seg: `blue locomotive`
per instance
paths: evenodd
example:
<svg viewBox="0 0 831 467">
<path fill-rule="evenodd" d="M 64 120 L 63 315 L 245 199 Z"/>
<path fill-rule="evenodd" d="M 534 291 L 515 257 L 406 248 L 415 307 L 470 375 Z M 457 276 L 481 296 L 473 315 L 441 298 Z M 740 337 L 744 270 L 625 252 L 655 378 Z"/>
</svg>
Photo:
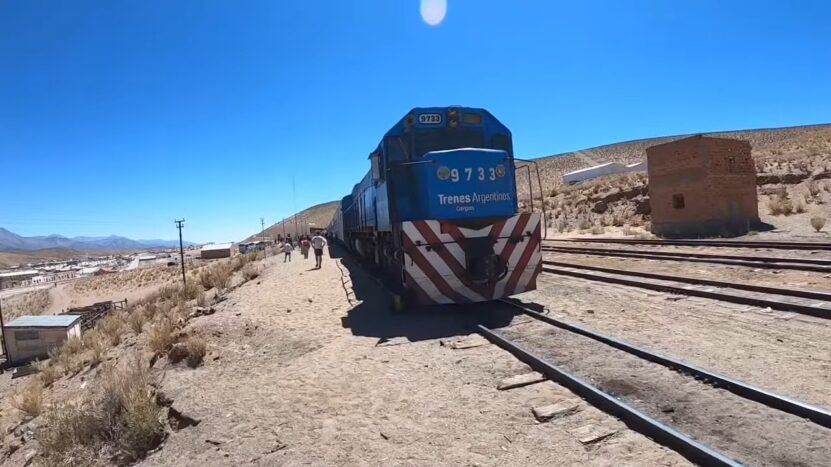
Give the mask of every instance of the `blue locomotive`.
<svg viewBox="0 0 831 467">
<path fill-rule="evenodd" d="M 491 300 L 534 289 L 541 266 L 541 215 L 534 212 L 519 213 L 511 132 L 485 109 L 461 107 L 432 107 L 412 109 L 387 132 L 370 156 L 370 170 L 342 201 L 333 224 L 335 236 L 352 251 L 392 277 L 396 295 L 412 302 L 425 304 L 467 303 Z"/>
</svg>

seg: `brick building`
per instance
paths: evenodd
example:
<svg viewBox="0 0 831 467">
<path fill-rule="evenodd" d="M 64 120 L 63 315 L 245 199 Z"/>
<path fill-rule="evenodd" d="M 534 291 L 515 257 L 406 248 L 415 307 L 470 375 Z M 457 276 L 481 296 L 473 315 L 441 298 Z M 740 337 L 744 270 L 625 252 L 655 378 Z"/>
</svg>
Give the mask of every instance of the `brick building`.
<svg viewBox="0 0 831 467">
<path fill-rule="evenodd" d="M 744 234 L 760 225 L 758 214 L 755 165 L 751 156 L 751 145 L 746 141 L 697 135 L 679 140 L 646 148 L 647 158 L 652 225 L 652 232 L 659 235 L 674 237 L 720 235 L 731 236 Z"/>
</svg>

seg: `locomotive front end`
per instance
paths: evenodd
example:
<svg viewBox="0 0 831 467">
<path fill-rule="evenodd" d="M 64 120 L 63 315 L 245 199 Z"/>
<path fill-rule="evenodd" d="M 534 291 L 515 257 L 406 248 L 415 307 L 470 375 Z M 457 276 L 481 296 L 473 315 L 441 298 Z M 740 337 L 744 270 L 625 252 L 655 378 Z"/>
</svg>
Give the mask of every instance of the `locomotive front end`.
<svg viewBox="0 0 831 467">
<path fill-rule="evenodd" d="M 491 300 L 534 289 L 541 265 L 540 238 L 540 213 L 518 213 L 513 159 L 505 150 L 464 148 L 429 152 L 423 155 L 421 162 L 410 169 L 410 186 L 419 192 L 421 219 L 402 222 L 402 243 L 404 255 L 404 282 L 420 303 L 467 303 Z"/>
</svg>

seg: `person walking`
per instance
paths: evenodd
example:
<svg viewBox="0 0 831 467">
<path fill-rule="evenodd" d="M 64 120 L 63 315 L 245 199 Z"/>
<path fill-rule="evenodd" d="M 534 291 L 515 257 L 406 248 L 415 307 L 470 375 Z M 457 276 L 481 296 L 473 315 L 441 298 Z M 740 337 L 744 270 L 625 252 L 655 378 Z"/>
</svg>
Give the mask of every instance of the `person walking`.
<svg viewBox="0 0 831 467">
<path fill-rule="evenodd" d="M 326 239 L 318 233 L 311 239 L 312 248 L 313 246 L 315 256 L 316 264 L 317 269 L 321 268 L 322 264 L 323 250 L 327 243 Z"/>
<path fill-rule="evenodd" d="M 300 243 L 301 253 L 302 254 L 304 259 L 308 259 L 309 250 L 311 246 L 311 242 L 307 236 L 304 236 Z"/>
<path fill-rule="evenodd" d="M 283 247 L 283 251 L 285 255 L 284 258 L 284 264 L 288 259 L 288 262 L 291 262 L 291 253 L 293 249 L 293 247 L 291 243 L 290 242 L 286 242 Z"/>
</svg>

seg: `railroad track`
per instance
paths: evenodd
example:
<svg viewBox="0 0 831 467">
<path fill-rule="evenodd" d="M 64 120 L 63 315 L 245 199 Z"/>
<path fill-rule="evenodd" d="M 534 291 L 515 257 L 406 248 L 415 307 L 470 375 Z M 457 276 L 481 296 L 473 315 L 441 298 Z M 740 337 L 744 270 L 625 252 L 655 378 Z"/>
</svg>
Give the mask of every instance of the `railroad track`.
<svg viewBox="0 0 831 467">
<path fill-rule="evenodd" d="M 596 281 L 642 288 L 662 292 L 712 299 L 734 303 L 799 313 L 831 320 L 831 293 L 827 292 L 780 288 L 757 285 L 635 271 L 544 260 L 543 265 L 543 273 L 562 275 Z"/>
<path fill-rule="evenodd" d="M 686 246 L 699 246 L 745 248 L 774 249 L 801 250 L 812 250 L 816 251 L 825 250 L 831 250 L 831 243 L 822 242 L 762 241 L 716 240 L 669 240 L 647 239 L 603 238 L 572 238 L 568 239 L 550 239 L 545 242 L 597 243 L 641 245 Z"/>
<path fill-rule="evenodd" d="M 831 273 L 831 260 L 827 259 L 801 258 L 786 258 L 744 255 L 724 255 L 697 253 L 602 248 L 543 245 L 542 251 L 570 254 L 632 258 L 653 260 L 674 261 L 709 263 L 772 269 L 784 269 Z"/>
<path fill-rule="evenodd" d="M 627 343 L 623 341 L 537 312 L 512 302 L 502 300 L 505 304 L 518 308 L 521 312 L 537 321 L 569 333 L 575 338 L 587 340 L 592 347 L 600 343 L 602 348 L 620 350 L 641 360 L 643 365 L 655 364 L 727 391 L 739 398 L 767 408 L 748 411 L 748 418 L 758 418 L 758 413 L 763 413 L 769 428 L 781 438 L 786 438 L 791 434 L 781 430 L 784 426 L 795 427 L 798 436 L 805 435 L 812 439 L 804 441 L 823 443 L 829 434 L 827 429 L 831 427 L 831 412 L 742 382 Z M 702 442 L 701 438 L 713 439 L 713 434 L 721 434 L 719 423 L 685 423 L 701 433 L 697 439 L 671 427 L 630 404 L 590 383 L 519 342 L 508 337 L 505 332 L 496 332 L 479 324 L 479 332 L 493 343 L 507 350 L 536 370 L 569 389 L 591 404 L 620 419 L 631 428 L 674 450 L 688 459 L 701 465 L 733 466 L 742 464 Z M 778 463 L 794 462 L 798 464 L 807 460 L 804 456 L 821 456 L 816 453 L 790 452 L 785 448 L 788 455 L 794 455 L 793 459 L 782 458 L 779 453 L 760 453 L 753 461 L 767 462 L 772 458 Z M 728 434 L 729 439 L 720 440 L 720 444 L 743 455 L 754 452 L 755 447 L 742 445 Z M 567 346 L 564 341 L 546 336 L 540 342 L 551 343 L 560 348 Z M 720 396 L 716 393 L 707 392 L 702 397 L 708 400 L 701 403 L 706 407 L 709 400 L 718 400 Z M 694 417 L 698 422 L 714 417 L 718 420 L 719 414 L 713 413 Z M 739 427 L 752 426 L 743 421 L 727 421 Z M 664 414 L 658 418 L 671 418 L 673 423 L 685 424 L 684 420 L 677 420 Z M 624 365 L 619 359 L 609 358 L 619 366 Z M 636 370 L 627 364 L 625 372 L 630 373 Z M 644 402 L 636 399 L 636 404 L 643 406 Z M 779 416 L 786 418 L 780 426 Z M 646 393 L 653 387 L 647 384 Z M 741 407 L 734 412 L 743 413 Z M 568 348 L 567 355 L 574 349 Z"/>
</svg>

